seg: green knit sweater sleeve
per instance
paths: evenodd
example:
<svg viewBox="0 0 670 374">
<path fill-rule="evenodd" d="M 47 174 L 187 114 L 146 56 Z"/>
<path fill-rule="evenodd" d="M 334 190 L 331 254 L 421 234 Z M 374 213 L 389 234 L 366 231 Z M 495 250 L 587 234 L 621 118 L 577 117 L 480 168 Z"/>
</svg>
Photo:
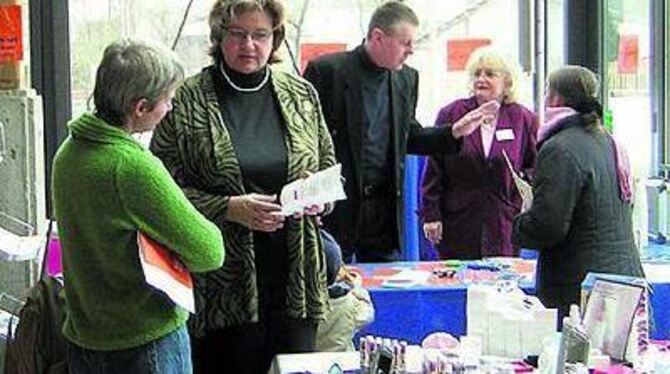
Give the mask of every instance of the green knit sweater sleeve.
<svg viewBox="0 0 670 374">
<path fill-rule="evenodd" d="M 191 272 L 204 272 L 221 268 L 224 257 L 224 247 L 221 232 L 214 224 L 206 219 L 189 201 L 159 160 L 147 151 L 137 151 L 145 153 L 140 157 L 129 157 L 127 162 L 119 163 L 116 172 L 116 185 L 124 208 L 132 221 L 139 229 L 177 254 L 185 265 Z"/>
</svg>

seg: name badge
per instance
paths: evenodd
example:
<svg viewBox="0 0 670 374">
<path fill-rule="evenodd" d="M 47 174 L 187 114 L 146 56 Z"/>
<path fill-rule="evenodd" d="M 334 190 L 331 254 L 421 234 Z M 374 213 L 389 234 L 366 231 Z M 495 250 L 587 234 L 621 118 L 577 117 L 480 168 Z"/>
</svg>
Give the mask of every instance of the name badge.
<svg viewBox="0 0 670 374">
<path fill-rule="evenodd" d="M 504 141 L 513 140 L 515 139 L 513 130 L 511 129 L 501 129 L 496 131 L 495 136 L 497 141 Z"/>
</svg>

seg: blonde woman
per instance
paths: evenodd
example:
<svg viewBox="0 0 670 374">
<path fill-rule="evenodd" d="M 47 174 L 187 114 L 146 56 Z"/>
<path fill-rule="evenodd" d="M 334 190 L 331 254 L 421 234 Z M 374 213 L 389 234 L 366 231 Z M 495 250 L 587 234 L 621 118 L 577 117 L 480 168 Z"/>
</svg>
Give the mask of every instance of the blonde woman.
<svg viewBox="0 0 670 374">
<path fill-rule="evenodd" d="M 421 214 L 425 236 L 437 247 L 440 258 L 470 259 L 491 256 L 516 256 L 519 248 L 511 243 L 512 219 L 520 212 L 522 200 L 516 189 L 503 154 L 507 155 L 515 171 L 525 176 L 530 175 L 535 163 L 536 153 L 535 149 L 537 125 L 536 116 L 527 108 L 516 102 L 517 76 L 517 67 L 501 53 L 489 47 L 476 50 L 468 64 L 472 96 L 454 101 L 440 110 L 435 126 L 453 125 L 453 129 L 473 127 L 469 123 L 486 120 L 463 138 L 460 150 L 456 155 L 434 155 L 429 158 L 424 174 L 422 185 Z"/>
</svg>

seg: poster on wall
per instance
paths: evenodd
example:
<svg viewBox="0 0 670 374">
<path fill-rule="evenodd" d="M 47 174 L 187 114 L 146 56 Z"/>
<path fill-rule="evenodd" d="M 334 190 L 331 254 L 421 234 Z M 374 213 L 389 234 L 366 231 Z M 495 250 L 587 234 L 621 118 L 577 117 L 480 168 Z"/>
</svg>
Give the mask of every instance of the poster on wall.
<svg viewBox="0 0 670 374">
<path fill-rule="evenodd" d="M 22 23 L 22 9 L 18 0 L 0 0 L 0 89 L 16 89 L 20 87 L 23 80 L 22 65 L 22 61 L 24 57 Z"/>
<path fill-rule="evenodd" d="M 639 40 L 638 35 L 620 35 L 619 40 L 617 64 L 617 70 L 619 74 L 636 74 L 638 70 L 639 46 Z"/>
<path fill-rule="evenodd" d="M 23 59 L 23 46 L 22 25 L 21 6 L 14 4 L 5 4 L 4 6 L 0 0 L 0 63 L 12 62 L 16 62 Z"/>
<path fill-rule="evenodd" d="M 300 47 L 300 69 L 301 75 L 310 60 L 322 55 L 336 52 L 345 51 L 347 46 L 345 43 L 302 43 Z"/>
<path fill-rule="evenodd" d="M 477 49 L 483 46 L 489 45 L 491 44 L 491 40 L 487 38 L 463 38 L 459 39 L 452 39 L 447 41 L 447 71 L 460 71 L 465 70 L 467 62 L 471 54 Z"/>
</svg>

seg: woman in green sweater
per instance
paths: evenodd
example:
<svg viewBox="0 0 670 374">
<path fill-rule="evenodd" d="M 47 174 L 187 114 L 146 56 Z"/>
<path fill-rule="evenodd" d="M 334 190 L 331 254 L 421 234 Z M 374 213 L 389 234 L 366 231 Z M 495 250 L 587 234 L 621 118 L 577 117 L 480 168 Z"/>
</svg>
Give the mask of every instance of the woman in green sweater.
<svg viewBox="0 0 670 374">
<path fill-rule="evenodd" d="M 67 357 L 70 373 L 192 373 L 189 339 L 184 326 L 189 314 L 176 305 L 164 294 L 146 283 L 138 255 L 137 234 L 142 232 L 171 249 L 191 272 L 202 272 L 220 268 L 224 255 L 223 240 L 219 229 L 194 208 L 160 162 L 131 137 L 132 133 L 152 130 L 172 107 L 171 102 L 176 86 L 183 77 L 183 69 L 171 53 L 137 42 L 119 41 L 107 47 L 97 73 L 94 92 L 95 112 L 85 114 L 69 124 L 70 135 L 58 150 L 53 165 L 53 201 L 62 246 L 67 310 L 63 331 L 69 343 Z"/>
</svg>

